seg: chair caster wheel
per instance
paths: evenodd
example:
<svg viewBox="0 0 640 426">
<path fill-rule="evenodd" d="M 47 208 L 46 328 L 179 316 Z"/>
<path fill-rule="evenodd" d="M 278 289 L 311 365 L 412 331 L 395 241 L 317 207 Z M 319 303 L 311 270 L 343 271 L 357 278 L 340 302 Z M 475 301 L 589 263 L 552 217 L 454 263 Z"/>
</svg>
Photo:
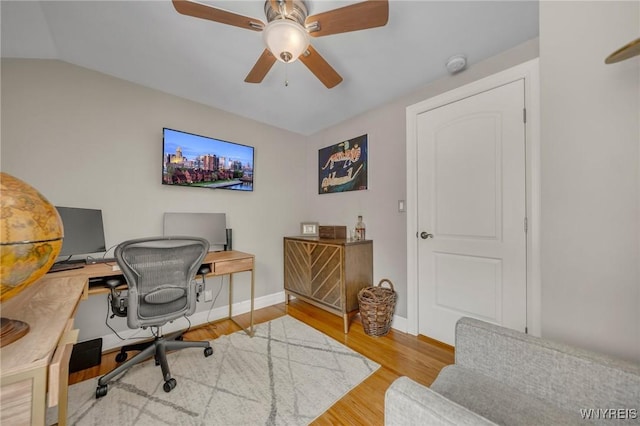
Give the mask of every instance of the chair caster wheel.
<svg viewBox="0 0 640 426">
<path fill-rule="evenodd" d="M 128 354 L 125 352 L 121 352 L 117 354 L 115 358 L 116 362 L 121 363 L 125 361 L 128 357 Z"/>
<path fill-rule="evenodd" d="M 208 347 L 204 349 L 204 356 L 207 357 L 211 356 L 213 353 L 213 349 L 210 347 Z"/>
<path fill-rule="evenodd" d="M 174 388 L 176 387 L 177 383 L 175 379 L 173 378 L 170 379 L 164 383 L 163 387 L 164 391 L 168 393 L 169 392 Z"/>
<path fill-rule="evenodd" d="M 106 395 L 108 390 L 108 386 L 106 385 L 98 385 L 96 391 L 96 399 L 100 398 Z"/>
</svg>

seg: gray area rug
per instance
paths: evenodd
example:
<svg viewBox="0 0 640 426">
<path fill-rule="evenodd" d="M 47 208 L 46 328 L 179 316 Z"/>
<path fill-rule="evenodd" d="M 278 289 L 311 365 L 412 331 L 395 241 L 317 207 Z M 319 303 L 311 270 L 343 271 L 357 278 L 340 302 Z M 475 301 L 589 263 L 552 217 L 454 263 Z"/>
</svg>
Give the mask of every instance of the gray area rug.
<svg viewBox="0 0 640 426">
<path fill-rule="evenodd" d="M 304 425 L 314 420 L 350 390 L 378 369 L 379 365 L 320 332 L 288 315 L 257 326 L 255 336 L 251 339 L 242 331 L 210 341 L 215 353 L 206 359 L 201 348 L 191 348 L 172 353 L 168 356 L 172 373 L 178 386 L 169 393 L 164 393 L 160 367 L 155 366 L 153 360 L 137 365 L 110 383 L 108 394 L 102 398 L 95 400 L 97 378 L 73 385 L 69 389 L 68 424 L 79 425 Z M 48 413 L 49 424 L 55 423 L 55 412 Z"/>
</svg>

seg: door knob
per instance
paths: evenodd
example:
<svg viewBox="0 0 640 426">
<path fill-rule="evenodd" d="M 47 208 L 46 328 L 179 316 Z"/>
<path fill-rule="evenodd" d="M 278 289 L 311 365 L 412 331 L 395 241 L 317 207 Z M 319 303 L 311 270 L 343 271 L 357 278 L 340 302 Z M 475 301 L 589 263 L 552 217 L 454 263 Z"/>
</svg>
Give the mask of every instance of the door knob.
<svg viewBox="0 0 640 426">
<path fill-rule="evenodd" d="M 422 233 L 421 231 L 420 237 L 423 239 L 433 238 L 433 234 L 428 233 L 424 231 Z"/>
</svg>

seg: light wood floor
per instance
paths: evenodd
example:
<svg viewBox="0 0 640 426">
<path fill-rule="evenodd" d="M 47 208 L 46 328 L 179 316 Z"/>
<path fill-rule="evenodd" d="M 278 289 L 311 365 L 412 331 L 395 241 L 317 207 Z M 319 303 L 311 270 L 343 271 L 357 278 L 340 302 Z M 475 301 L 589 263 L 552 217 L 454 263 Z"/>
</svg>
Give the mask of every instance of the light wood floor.
<svg viewBox="0 0 640 426">
<path fill-rule="evenodd" d="M 364 333 L 358 317 L 353 320 L 348 334 L 343 333 L 342 318 L 334 315 L 298 300 L 293 300 L 287 308 L 284 303 L 254 311 L 254 323 L 265 322 L 287 314 L 300 320 L 380 364 L 381 368 L 337 402 L 312 424 L 317 425 L 382 425 L 384 421 L 384 393 L 393 380 L 401 376 L 407 376 L 424 385 L 430 385 L 443 367 L 454 362 L 453 348 L 422 337 L 417 337 L 393 330 L 385 337 L 372 337 Z M 209 340 L 238 331 L 240 327 L 227 320 L 211 325 L 204 325 L 188 332 L 185 336 L 185 340 Z M 104 374 L 115 367 L 115 353 L 103 354 L 101 365 L 69 375 L 69 385 Z M 248 315 L 240 315 L 238 321 L 242 324 L 248 324 Z"/>
</svg>

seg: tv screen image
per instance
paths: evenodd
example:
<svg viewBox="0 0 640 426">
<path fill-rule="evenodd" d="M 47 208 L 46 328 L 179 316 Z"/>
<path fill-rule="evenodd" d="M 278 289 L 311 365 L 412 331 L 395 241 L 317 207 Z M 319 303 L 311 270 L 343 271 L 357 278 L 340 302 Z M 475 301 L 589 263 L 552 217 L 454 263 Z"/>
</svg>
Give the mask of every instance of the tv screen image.
<svg viewBox="0 0 640 426">
<path fill-rule="evenodd" d="M 163 172 L 162 181 L 163 185 L 198 187 L 213 189 L 219 188 L 232 190 L 253 191 L 254 172 L 254 147 L 171 129 L 163 128 Z"/>
</svg>

